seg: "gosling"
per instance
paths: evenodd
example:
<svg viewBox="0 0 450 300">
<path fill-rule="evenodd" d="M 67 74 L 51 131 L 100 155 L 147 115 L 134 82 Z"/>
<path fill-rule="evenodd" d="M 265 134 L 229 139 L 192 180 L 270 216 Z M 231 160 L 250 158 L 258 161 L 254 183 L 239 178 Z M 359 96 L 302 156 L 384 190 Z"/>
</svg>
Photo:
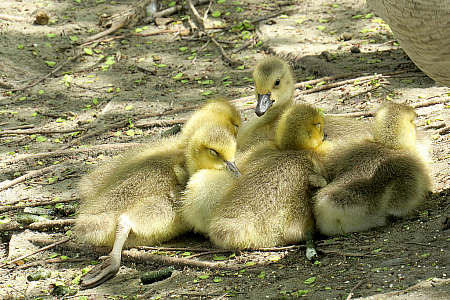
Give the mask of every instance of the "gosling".
<svg viewBox="0 0 450 300">
<path fill-rule="evenodd" d="M 377 113 L 374 125 L 372 138 L 363 138 L 358 141 L 351 141 L 333 148 L 333 152 L 325 158 L 324 163 L 329 173 L 331 182 L 317 193 L 314 199 L 314 211 L 318 230 L 324 235 L 335 235 L 367 230 L 371 228 L 385 225 L 387 215 L 403 216 L 408 214 L 422 202 L 432 187 L 432 183 L 426 155 L 417 137 L 417 132 L 413 121 L 416 115 L 413 108 L 405 104 L 389 103 L 382 106 Z"/>
<path fill-rule="evenodd" d="M 145 149 L 138 149 L 125 154 L 111 163 L 96 170 L 82 180 L 80 185 L 82 200 L 81 210 L 74 228 L 79 241 L 101 246 L 113 246 L 112 250 L 107 259 L 82 277 L 82 288 L 85 289 L 97 286 L 111 278 L 119 271 L 122 248 L 140 245 L 154 245 L 171 239 L 189 229 L 188 228 L 179 213 L 181 195 L 186 183 L 188 176 L 204 168 L 210 168 L 220 170 L 228 169 L 235 173 L 237 169 L 233 161 L 236 144 L 234 135 L 226 128 L 212 124 L 200 127 L 192 136 L 186 150 L 181 147 L 178 139 L 174 138 L 163 141 L 158 145 Z"/>
<path fill-rule="evenodd" d="M 292 105 L 282 117 L 277 127 L 276 138 L 274 142 L 260 143 L 249 150 L 242 159 L 240 168 L 242 176 L 236 180 L 234 186 L 220 202 L 212 214 L 209 226 L 209 236 L 214 243 L 223 248 L 235 249 L 269 247 L 293 244 L 308 238 L 307 258 L 311 259 L 316 256 L 313 239 L 314 221 L 311 200 L 313 193 L 312 188 L 326 186 L 324 169 L 314 150 L 319 147 L 324 139 L 323 126 L 323 115 L 315 108 L 309 105 Z"/>
</svg>

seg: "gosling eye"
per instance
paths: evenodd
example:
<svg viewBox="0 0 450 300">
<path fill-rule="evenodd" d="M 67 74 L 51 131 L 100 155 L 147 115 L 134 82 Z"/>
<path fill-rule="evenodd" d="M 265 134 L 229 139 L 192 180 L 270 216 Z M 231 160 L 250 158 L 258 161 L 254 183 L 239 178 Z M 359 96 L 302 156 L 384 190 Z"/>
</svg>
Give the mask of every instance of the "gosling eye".
<svg viewBox="0 0 450 300">
<path fill-rule="evenodd" d="M 277 87 L 281 86 L 280 85 L 280 79 L 277 79 L 275 82 L 274 86 Z"/>
<path fill-rule="evenodd" d="M 210 149 L 210 154 L 215 157 L 218 157 L 219 155 L 220 154 L 216 151 L 212 149 Z"/>
</svg>

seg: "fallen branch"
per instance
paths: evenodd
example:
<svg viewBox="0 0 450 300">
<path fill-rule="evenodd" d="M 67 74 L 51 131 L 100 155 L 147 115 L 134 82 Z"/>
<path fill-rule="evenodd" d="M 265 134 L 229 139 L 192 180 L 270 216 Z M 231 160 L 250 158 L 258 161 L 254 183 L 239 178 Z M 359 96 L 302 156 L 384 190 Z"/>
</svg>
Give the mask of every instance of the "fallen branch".
<svg viewBox="0 0 450 300">
<path fill-rule="evenodd" d="M 4 206 L 0 206 L 0 213 L 13 210 L 26 208 L 27 207 L 33 207 L 42 206 L 53 205 L 59 203 L 63 203 L 75 201 L 76 201 L 80 200 L 76 198 L 77 199 L 55 200 L 42 202 L 26 203 L 21 205 L 15 206 L 16 203 L 12 204 L 7 204 Z"/>
<path fill-rule="evenodd" d="M 374 80 L 375 79 L 388 78 L 389 76 L 378 74 L 379 75 L 374 75 L 355 78 L 343 81 L 337 82 L 334 83 L 321 85 L 317 87 L 311 89 L 298 92 L 294 93 L 294 96 L 309 94 L 318 92 L 338 87 L 349 84 L 353 84 L 357 81 Z"/>
<path fill-rule="evenodd" d="M 27 135 L 36 134 L 46 134 L 65 133 L 69 133 L 79 131 L 84 131 L 88 129 L 84 128 L 75 128 L 73 129 L 54 129 L 48 130 L 42 129 L 38 129 L 20 130 L 22 129 L 14 130 L 6 130 L 0 131 L 0 136 L 5 135 L 9 135 L 16 134 L 14 135 L 23 134 Z"/>
<path fill-rule="evenodd" d="M 62 219 L 60 220 L 52 220 L 32 223 L 27 225 L 21 224 L 17 222 L 12 222 L 0 224 L 0 232 L 11 231 L 30 229 L 31 230 L 38 230 L 59 227 L 70 226 L 75 224 L 75 219 Z"/>
<path fill-rule="evenodd" d="M 45 266 L 46 264 L 57 263 L 62 263 L 79 262 L 92 261 L 89 259 L 85 258 L 79 259 L 75 259 L 71 258 L 63 259 L 58 258 L 56 259 L 49 259 L 41 261 L 41 260 L 22 265 L 16 268 L 17 270 L 21 270 L 26 269 L 31 267 L 40 266 Z"/>
<path fill-rule="evenodd" d="M 71 156 L 77 155 L 81 153 L 97 153 L 112 152 L 123 151 L 129 148 L 143 146 L 147 144 L 141 143 L 123 143 L 119 144 L 105 144 L 75 149 L 63 150 L 59 150 L 52 152 L 48 152 L 35 154 L 31 154 L 25 155 L 8 160 L 2 162 L 6 164 L 16 163 L 20 161 L 31 159 L 44 159 L 60 157 Z"/>
<path fill-rule="evenodd" d="M 7 21 L 27 22 L 31 23 L 34 22 L 35 19 L 31 17 L 23 17 L 13 16 L 2 14 L 0 14 L 0 19 Z"/>
<path fill-rule="evenodd" d="M 10 264 L 21 260 L 25 258 L 33 255 L 43 251 L 47 250 L 56 246 L 67 242 L 71 240 L 73 238 L 69 238 L 56 242 L 49 240 L 51 243 L 48 245 L 31 253 L 27 254 L 24 255 L 11 261 L 5 263 L 1 265 L 0 264 L 0 268 Z"/>
<path fill-rule="evenodd" d="M 372 254 L 368 254 L 352 252 L 344 252 L 337 250 L 330 250 L 320 249 L 316 248 L 317 252 L 319 252 L 325 254 L 338 254 L 343 256 L 358 257 L 370 257 L 374 255 Z"/>
<path fill-rule="evenodd" d="M 19 177 L 11 181 L 4 181 L 0 186 L 0 191 L 4 190 L 24 181 L 28 180 L 32 178 L 38 177 L 42 175 L 50 172 L 60 166 L 61 165 L 51 165 L 53 166 L 46 167 L 42 169 L 31 171 L 26 174 Z"/>
<path fill-rule="evenodd" d="M 449 133 L 450 131 L 450 126 L 447 126 L 443 128 L 436 131 L 434 132 L 440 135 L 445 135 Z"/>
<path fill-rule="evenodd" d="M 183 124 L 188 120 L 182 119 L 178 119 L 180 120 L 163 120 L 151 122 L 136 123 L 134 127 L 143 128 L 164 127 L 166 127 L 178 124 Z"/>
<path fill-rule="evenodd" d="M 412 103 L 411 105 L 415 108 L 421 108 L 438 104 L 441 104 L 450 101 L 450 98 L 446 97 L 447 98 L 442 98 L 432 99 L 416 103 Z"/>
<path fill-rule="evenodd" d="M 353 295 L 355 290 L 361 286 L 364 282 L 366 280 L 360 280 L 350 291 L 346 299 L 347 300 L 351 300 L 351 299 Z"/>
<path fill-rule="evenodd" d="M 136 263 L 155 263 L 163 265 L 167 265 L 184 267 L 186 266 L 191 267 L 206 268 L 235 271 L 239 269 L 238 267 L 228 266 L 221 263 L 213 263 L 204 261 L 200 261 L 183 258 L 171 257 L 129 250 L 122 250 L 122 258 L 124 261 L 128 261 Z M 72 242 L 68 242 L 61 246 L 63 249 L 75 251 L 79 252 L 80 251 L 87 253 L 105 254 L 109 253 L 111 249 L 108 247 L 97 247 L 85 244 L 80 244 Z M 27 239 L 33 244 L 46 245 L 53 243 L 52 240 L 40 238 L 31 238 Z"/>
<path fill-rule="evenodd" d="M 60 65 L 54 69 L 49 73 L 43 77 L 33 83 L 21 88 L 20 88 L 5 90 L 1 91 L 4 93 L 7 92 L 11 92 L 24 90 L 28 88 L 30 88 L 38 84 L 43 81 L 47 78 L 56 73 L 57 71 L 70 62 L 75 60 L 82 56 L 83 54 L 84 53 L 80 53 L 75 56 L 71 58 L 64 62 Z"/>
<path fill-rule="evenodd" d="M 27 125 L 23 125 L 12 127 L 2 129 L 2 131 L 12 130 L 23 129 L 28 129 L 33 128 L 36 126 L 33 124 L 29 124 Z M 0 132 L 1 134 L 1 130 Z"/>
<path fill-rule="evenodd" d="M 91 137 L 97 136 L 106 131 L 113 130 L 119 128 L 121 128 L 129 124 L 129 121 L 123 121 L 115 124 L 109 125 L 90 133 L 81 136 L 77 138 L 66 144 L 58 150 L 64 150 L 70 148 L 75 145 L 81 141 Z"/>
</svg>

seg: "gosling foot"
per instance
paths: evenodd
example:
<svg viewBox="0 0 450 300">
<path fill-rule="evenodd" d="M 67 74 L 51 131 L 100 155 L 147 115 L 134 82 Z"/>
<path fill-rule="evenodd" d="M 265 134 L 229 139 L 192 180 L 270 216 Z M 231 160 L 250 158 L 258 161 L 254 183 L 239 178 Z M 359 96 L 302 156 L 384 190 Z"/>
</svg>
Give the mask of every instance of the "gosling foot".
<svg viewBox="0 0 450 300">
<path fill-rule="evenodd" d="M 318 259 L 318 255 L 315 248 L 313 247 L 307 247 L 306 250 L 306 257 L 309 261 L 314 262 Z"/>
<path fill-rule="evenodd" d="M 108 257 L 104 262 L 96 266 L 87 273 L 80 278 L 82 279 L 81 290 L 89 289 L 98 286 L 108 280 L 115 276 L 118 272 L 120 267 L 120 261 L 115 260 L 110 257 Z"/>
</svg>

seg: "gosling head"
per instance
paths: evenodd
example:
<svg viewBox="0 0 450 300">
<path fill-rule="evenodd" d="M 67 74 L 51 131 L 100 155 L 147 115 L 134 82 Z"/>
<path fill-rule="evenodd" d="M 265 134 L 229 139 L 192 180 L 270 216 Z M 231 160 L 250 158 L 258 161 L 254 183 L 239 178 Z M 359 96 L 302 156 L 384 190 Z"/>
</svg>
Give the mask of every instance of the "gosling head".
<svg viewBox="0 0 450 300">
<path fill-rule="evenodd" d="M 228 129 L 214 123 L 201 126 L 194 134 L 189 142 L 187 149 L 187 161 L 188 171 L 190 175 L 202 169 L 227 170 L 229 171 L 237 177 L 239 177 L 240 173 L 234 162 L 235 161 L 236 141 L 234 136 Z"/>
<path fill-rule="evenodd" d="M 241 116 L 239 112 L 234 105 L 233 105 L 227 100 L 223 98 L 218 98 L 209 101 L 203 108 L 202 112 L 208 120 L 213 120 L 219 124 L 219 125 L 224 126 L 235 136 L 237 135 L 238 131 L 241 126 L 242 122 Z"/>
<path fill-rule="evenodd" d="M 242 123 L 242 120 L 239 112 L 235 106 L 225 99 L 221 98 L 217 98 L 209 101 L 201 108 L 195 112 L 182 128 L 180 139 L 182 147 L 186 147 L 195 132 L 203 125 L 214 123 L 228 130 L 232 135 L 236 136 Z"/>
<path fill-rule="evenodd" d="M 257 100 L 257 106 L 255 110 L 256 116 L 261 116 L 273 105 L 283 105 L 292 101 L 294 90 L 294 77 L 291 69 L 285 60 L 278 57 L 268 57 L 263 59 L 257 64 L 252 73 L 254 81 Z"/>
<path fill-rule="evenodd" d="M 320 110 L 310 105 L 302 104 L 294 105 L 288 108 L 279 121 L 276 132 L 276 144 L 279 148 L 284 149 L 298 150 L 299 149 L 314 149 L 321 145 L 326 137 L 323 131 L 323 112 Z"/>
<path fill-rule="evenodd" d="M 387 147 L 394 149 L 410 149 L 415 146 L 416 142 L 417 134 L 416 128 L 413 122 L 416 116 L 414 108 L 404 103 L 386 103 L 381 107 L 377 113 L 373 129 L 374 130 L 373 134 L 375 142 L 379 143 Z"/>
</svg>

